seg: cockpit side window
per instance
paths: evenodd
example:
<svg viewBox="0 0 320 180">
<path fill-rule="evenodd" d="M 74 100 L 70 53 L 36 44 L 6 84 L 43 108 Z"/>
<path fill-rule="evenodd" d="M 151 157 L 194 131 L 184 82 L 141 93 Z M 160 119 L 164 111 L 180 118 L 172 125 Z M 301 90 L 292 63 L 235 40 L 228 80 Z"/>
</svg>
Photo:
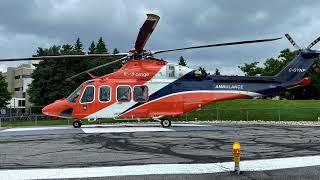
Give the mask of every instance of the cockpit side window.
<svg viewBox="0 0 320 180">
<path fill-rule="evenodd" d="M 146 102 L 148 99 L 148 87 L 144 85 L 140 86 L 135 86 L 133 92 L 133 97 L 135 101 L 140 102 Z"/>
<path fill-rule="evenodd" d="M 129 86 L 121 86 L 117 87 L 117 101 L 124 102 L 129 102 L 131 99 L 131 87 Z"/>
<path fill-rule="evenodd" d="M 93 86 L 88 86 L 84 89 L 86 90 L 84 91 L 80 101 L 82 103 L 89 103 L 94 101 L 95 91 L 95 87 Z"/>
<path fill-rule="evenodd" d="M 82 88 L 82 86 L 79 86 L 76 90 L 67 97 L 67 100 L 74 103 L 74 101 L 75 103 L 80 95 Z"/>
</svg>

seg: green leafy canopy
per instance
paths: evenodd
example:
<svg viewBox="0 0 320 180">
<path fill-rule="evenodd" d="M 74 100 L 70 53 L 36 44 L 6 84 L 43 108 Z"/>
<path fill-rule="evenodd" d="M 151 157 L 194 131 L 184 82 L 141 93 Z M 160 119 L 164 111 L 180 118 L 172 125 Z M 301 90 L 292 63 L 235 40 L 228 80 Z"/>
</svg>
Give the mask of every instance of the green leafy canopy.
<svg viewBox="0 0 320 180">
<path fill-rule="evenodd" d="M 66 79 L 74 75 L 92 68 L 105 63 L 113 60 L 111 59 L 107 60 L 103 58 L 94 59 L 92 58 L 64 58 L 62 59 L 51 59 L 40 61 L 40 64 L 35 64 L 36 68 L 32 75 L 33 80 L 29 87 L 28 93 L 30 97 L 30 101 L 37 106 L 43 106 L 53 102 L 58 99 L 66 97 L 73 91 L 82 83 L 87 80 L 92 78 L 88 75 L 85 75 L 81 77 L 68 81 Z M 83 44 L 78 37 L 74 45 L 66 44 L 60 46 L 58 45 L 54 45 L 48 48 L 39 47 L 36 52 L 36 56 L 59 55 L 81 55 L 86 53 L 83 50 Z M 106 53 L 107 51 L 104 41 L 101 36 L 96 47 L 94 40 L 89 47 L 89 53 Z M 111 66 L 92 72 L 95 75 L 99 76 L 115 71 L 113 70 L 121 67 L 121 62 L 110 65 Z"/>
<path fill-rule="evenodd" d="M 5 77 L 3 76 L 1 72 L 0 73 L 0 107 L 2 107 L 8 104 L 8 102 L 11 98 L 11 94 L 9 93 L 7 89 L 8 85 L 6 81 L 5 82 Z"/>
</svg>

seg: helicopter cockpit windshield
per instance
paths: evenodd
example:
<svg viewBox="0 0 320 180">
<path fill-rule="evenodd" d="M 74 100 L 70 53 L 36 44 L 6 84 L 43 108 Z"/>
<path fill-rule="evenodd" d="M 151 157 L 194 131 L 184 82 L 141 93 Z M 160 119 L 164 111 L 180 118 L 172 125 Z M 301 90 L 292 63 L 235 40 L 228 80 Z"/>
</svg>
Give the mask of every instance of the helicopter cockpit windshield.
<svg viewBox="0 0 320 180">
<path fill-rule="evenodd" d="M 67 97 L 67 100 L 71 102 L 76 102 L 78 98 L 80 95 L 82 88 L 82 86 L 79 86 L 76 90 Z"/>
</svg>

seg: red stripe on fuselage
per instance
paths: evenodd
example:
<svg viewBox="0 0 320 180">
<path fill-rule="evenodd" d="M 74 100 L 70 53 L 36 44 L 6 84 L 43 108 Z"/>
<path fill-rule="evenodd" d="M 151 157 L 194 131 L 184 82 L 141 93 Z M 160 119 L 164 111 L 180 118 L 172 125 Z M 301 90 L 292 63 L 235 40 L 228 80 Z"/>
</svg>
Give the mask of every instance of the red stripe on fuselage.
<svg viewBox="0 0 320 180">
<path fill-rule="evenodd" d="M 178 93 L 170 95 L 151 101 L 140 106 L 120 116 L 122 118 L 147 118 L 161 116 L 179 116 L 184 113 L 192 111 L 210 103 L 219 101 L 237 99 L 252 97 L 246 94 L 222 92 L 198 92 L 193 92 Z"/>
</svg>

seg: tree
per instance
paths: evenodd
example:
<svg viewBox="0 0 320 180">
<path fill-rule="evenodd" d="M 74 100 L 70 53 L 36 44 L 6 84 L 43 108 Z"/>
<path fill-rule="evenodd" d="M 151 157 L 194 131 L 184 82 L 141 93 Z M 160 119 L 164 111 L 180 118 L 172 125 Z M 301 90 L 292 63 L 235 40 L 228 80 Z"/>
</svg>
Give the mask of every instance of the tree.
<svg viewBox="0 0 320 180">
<path fill-rule="evenodd" d="M 103 37 L 100 37 L 97 43 L 96 48 L 96 53 L 99 54 L 104 54 L 108 53 L 108 51 L 106 47 L 106 45 L 102 38 Z"/>
<path fill-rule="evenodd" d="M 280 72 L 286 65 L 290 62 L 298 55 L 298 51 L 290 51 L 289 49 L 285 49 L 281 51 L 280 54 L 277 59 L 273 58 L 269 58 L 265 60 L 264 65 L 264 67 L 257 67 L 258 62 L 248 63 L 250 64 L 245 63 L 244 66 L 238 66 L 245 74 L 247 76 L 255 76 L 258 74 L 262 75 L 263 76 L 273 76 Z"/>
<path fill-rule="evenodd" d="M 34 105 L 39 106 L 43 106 L 53 102 L 58 99 L 65 97 L 75 88 L 77 82 L 73 81 L 68 82 L 65 80 L 73 74 L 73 69 L 77 69 L 71 66 L 79 67 L 69 60 L 74 61 L 73 59 L 58 59 L 60 60 L 52 59 L 47 59 L 49 60 L 40 61 L 39 64 L 35 64 L 36 68 L 32 74 L 33 81 L 29 86 L 28 93 L 30 96 L 30 100 Z M 62 46 L 63 47 L 54 45 L 49 48 L 44 49 L 42 48 L 38 48 L 36 56 L 40 56 L 40 54 L 45 56 L 52 55 L 71 54 L 74 53 L 72 49 L 70 50 L 71 46 L 67 44 Z"/>
<path fill-rule="evenodd" d="M 245 62 L 244 66 L 238 66 L 238 68 L 240 68 L 245 74 L 245 76 L 256 76 L 257 74 L 261 74 L 263 69 L 261 67 L 257 67 L 257 64 L 260 62 L 255 62 L 251 63 L 248 64 L 246 63 Z"/>
<path fill-rule="evenodd" d="M 271 58 L 267 59 L 264 63 L 264 68 L 261 68 L 261 73 L 259 73 L 263 76 L 273 76 L 277 74 L 281 70 L 284 65 L 284 62 L 281 61 L 277 59 Z"/>
<path fill-rule="evenodd" d="M 88 47 L 88 51 L 89 49 L 88 54 L 95 54 L 96 52 L 96 46 L 94 41 L 93 40 L 89 48 Z"/>
<path fill-rule="evenodd" d="M 251 63 L 249 64 L 245 63 L 245 65 L 238 67 L 248 76 L 254 76 L 260 74 L 263 76 L 274 76 L 277 74 L 289 63 L 298 55 L 299 51 L 291 51 L 288 49 L 284 49 L 279 54 L 278 58 L 269 58 L 265 60 L 263 67 L 257 67 L 258 62 Z M 320 99 L 320 76 L 319 72 L 320 68 L 320 60 L 318 59 L 308 71 L 306 76 L 311 77 L 312 80 L 310 85 L 304 87 L 291 89 L 287 91 L 280 93 L 280 98 L 293 99 Z"/>
<path fill-rule="evenodd" d="M 61 54 L 64 55 L 72 54 L 73 50 L 73 46 L 68 44 L 64 44 L 66 45 L 62 45 L 62 49 L 60 51 Z"/>
<path fill-rule="evenodd" d="M 178 65 L 184 66 L 188 66 L 187 65 L 186 61 L 183 56 L 180 56 L 179 60 Z"/>
<path fill-rule="evenodd" d="M 11 99 L 11 96 L 10 92 L 8 92 L 7 88 L 8 84 L 5 80 L 5 78 L 0 71 L 0 107 L 7 105 L 9 100 Z"/>
<path fill-rule="evenodd" d="M 119 51 L 116 47 L 113 51 L 113 54 L 118 54 L 119 52 Z"/>
<path fill-rule="evenodd" d="M 107 61 L 103 58 L 63 58 L 58 60 L 56 59 L 49 59 L 41 61 L 35 65 L 36 67 L 32 75 L 33 80 L 29 87 L 28 92 L 30 96 L 30 100 L 34 105 L 39 106 L 43 106 L 53 102 L 58 99 L 66 97 L 78 87 L 81 83 L 92 78 L 88 75 L 85 75 L 75 78 L 70 81 L 65 80 L 74 75 L 100 65 L 104 64 L 113 60 L 112 58 Z M 35 56 L 65 55 L 80 54 L 84 54 L 83 50 L 82 52 L 83 46 L 79 37 L 73 46 L 69 44 L 65 44 L 61 46 L 54 45 L 48 48 L 39 47 L 36 52 Z M 107 67 L 102 68 L 92 72 L 91 73 L 97 76 L 101 76 L 114 71 L 114 69 L 117 69 L 121 67 L 121 62 L 117 62 Z"/>
<path fill-rule="evenodd" d="M 299 53 L 299 51 L 291 51 L 287 48 L 281 51 L 279 56 L 278 57 L 279 60 L 283 62 L 283 66 L 284 66 L 293 60 Z"/>
<path fill-rule="evenodd" d="M 218 68 L 216 68 L 215 71 L 214 75 L 218 75 L 217 76 L 221 75 L 221 74 Z"/>
<path fill-rule="evenodd" d="M 199 66 L 198 70 L 205 76 L 207 75 L 207 72 L 205 68 L 200 66 Z"/>
<path fill-rule="evenodd" d="M 74 53 L 77 55 L 81 55 L 85 54 L 83 51 L 83 46 L 82 42 L 81 42 L 79 37 L 78 37 L 74 46 Z"/>
</svg>

